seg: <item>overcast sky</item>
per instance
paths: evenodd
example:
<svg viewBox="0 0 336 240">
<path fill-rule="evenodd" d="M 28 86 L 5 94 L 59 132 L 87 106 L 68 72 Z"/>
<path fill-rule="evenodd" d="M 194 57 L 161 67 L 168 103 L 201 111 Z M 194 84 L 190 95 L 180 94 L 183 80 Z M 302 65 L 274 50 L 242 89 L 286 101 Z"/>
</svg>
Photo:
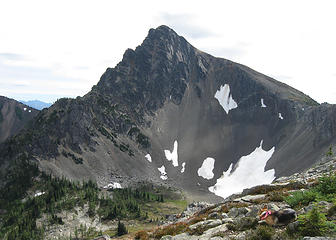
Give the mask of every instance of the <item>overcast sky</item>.
<svg viewBox="0 0 336 240">
<path fill-rule="evenodd" d="M 12 98 L 26 100 L 38 99 L 43 101 L 52 102 L 61 97 L 75 97 L 87 93 L 108 67 L 113 67 L 120 61 L 125 50 L 140 45 L 150 29 L 165 24 L 172 28 L 197 48 L 218 57 L 223 57 L 248 66 L 256 70 L 288 84 L 309 95 L 319 102 L 336 103 L 336 13 L 336 1 L 283 0 L 275 1 L 270 0 L 260 1 L 255 0 L 209 1 L 157 1 L 117 1 L 107 0 L 85 1 L 61 0 L 53 1 L 43 0 L 39 1 L 33 0 L 1 0 L 0 5 L 0 94 Z"/>
</svg>

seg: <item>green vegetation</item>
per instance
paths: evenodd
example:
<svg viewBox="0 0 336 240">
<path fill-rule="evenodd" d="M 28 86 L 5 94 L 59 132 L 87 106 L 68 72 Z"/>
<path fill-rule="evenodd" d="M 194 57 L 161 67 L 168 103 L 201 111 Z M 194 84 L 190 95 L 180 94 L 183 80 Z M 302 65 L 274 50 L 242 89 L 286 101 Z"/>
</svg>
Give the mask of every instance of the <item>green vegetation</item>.
<svg viewBox="0 0 336 240">
<path fill-rule="evenodd" d="M 326 233 L 328 229 L 327 220 L 324 214 L 320 212 L 320 211 L 317 206 L 314 206 L 314 207 L 311 211 L 306 214 L 302 215 L 299 216 L 299 223 L 300 221 L 299 230 L 301 235 L 304 236 L 324 236 Z"/>
<path fill-rule="evenodd" d="M 309 203 L 317 201 L 329 201 L 329 202 L 336 198 L 336 174 L 334 173 L 333 173 L 319 178 L 318 183 L 316 186 L 308 190 L 304 191 L 299 191 L 295 192 L 290 196 L 286 197 L 285 200 L 290 206 L 296 208 L 308 205 Z"/>
<path fill-rule="evenodd" d="M 128 131 L 128 135 L 132 137 L 135 137 L 136 142 L 142 147 L 145 148 L 151 147 L 150 146 L 149 138 L 142 133 L 138 127 L 134 126 Z"/>
<path fill-rule="evenodd" d="M 77 157 L 73 154 L 71 153 L 67 153 L 64 149 L 62 152 L 62 155 L 66 157 L 66 158 L 71 157 L 73 161 L 77 164 L 83 164 L 83 158 L 79 157 Z"/>
<path fill-rule="evenodd" d="M 18 160 L 13 168 L 8 173 L 4 187 L 0 189 L 0 207 L 2 214 L 0 217 L 0 239 L 5 239 L 10 240 L 43 239 L 46 229 L 53 224 L 58 224 L 62 225 L 63 221 L 59 214 L 63 211 L 73 211 L 75 207 L 79 207 L 83 208 L 86 204 L 89 208 L 87 214 L 92 217 L 96 215 L 103 221 L 119 219 L 129 220 L 132 219 L 145 220 L 150 217 L 152 218 L 161 216 L 152 211 L 163 212 L 158 204 L 165 205 L 171 203 L 169 199 L 166 203 L 165 195 L 161 194 L 161 189 L 157 189 L 153 186 L 145 185 L 136 189 L 120 189 L 110 190 L 114 198 L 105 197 L 95 183 L 91 181 L 81 183 L 75 182 L 71 182 L 63 178 L 54 178 L 39 171 L 37 166 L 27 162 L 27 157 L 23 156 Z M 94 232 L 92 229 L 81 229 L 82 236 L 88 236 Z M 42 226 L 37 226 L 36 220 L 44 216 L 47 220 L 42 222 Z"/>
<path fill-rule="evenodd" d="M 328 152 L 326 154 L 327 157 L 329 157 L 333 156 L 332 146 L 330 146 Z"/>
<path fill-rule="evenodd" d="M 53 111 L 49 116 L 47 120 L 46 119 L 47 124 L 55 123 L 59 117 L 56 110 L 53 110 Z"/>
<path fill-rule="evenodd" d="M 247 239 L 250 240 L 271 240 L 273 237 L 275 233 L 275 231 L 273 227 L 267 226 L 262 226 L 260 225 L 255 229 Z"/>
<path fill-rule="evenodd" d="M 294 192 L 292 196 L 286 197 L 285 200 L 291 207 L 298 208 L 309 205 L 310 203 L 314 203 L 313 209 L 307 213 L 299 216 L 299 227 L 297 232 L 293 233 L 288 232 L 292 235 L 311 236 L 323 236 L 334 233 L 336 232 L 336 225 L 332 222 L 327 220 L 326 215 L 318 205 L 318 201 L 336 201 L 336 173 L 331 173 L 331 174 L 320 177 L 317 185 L 309 190 L 303 191 Z M 333 207 L 328 210 L 328 215 L 333 215 L 334 213 Z"/>
<path fill-rule="evenodd" d="M 127 234 L 128 232 L 125 225 L 119 220 L 118 223 L 117 231 L 117 235 L 120 236 Z"/>
<path fill-rule="evenodd" d="M 310 203 L 315 201 L 317 196 L 317 195 L 316 191 L 312 191 L 308 190 L 306 191 L 301 191 L 293 192 L 293 194 L 292 195 L 285 198 L 285 201 L 292 207 L 298 208 L 299 207 L 306 206 Z"/>
<path fill-rule="evenodd" d="M 116 144 L 116 142 L 115 138 L 117 137 L 116 134 L 113 133 L 109 133 L 105 128 L 101 126 L 101 127 L 98 128 L 98 131 L 103 135 L 109 139 L 109 140 L 115 144 Z"/>
</svg>

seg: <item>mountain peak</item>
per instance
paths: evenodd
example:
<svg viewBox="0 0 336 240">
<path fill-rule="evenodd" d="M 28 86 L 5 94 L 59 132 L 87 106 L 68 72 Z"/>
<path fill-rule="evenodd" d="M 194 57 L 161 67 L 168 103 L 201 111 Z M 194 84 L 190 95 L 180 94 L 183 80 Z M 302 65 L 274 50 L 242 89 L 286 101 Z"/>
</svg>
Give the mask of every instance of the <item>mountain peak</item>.
<svg viewBox="0 0 336 240">
<path fill-rule="evenodd" d="M 154 29 L 153 28 L 149 30 L 148 34 L 143 43 L 141 46 L 153 48 L 153 47 L 157 49 L 157 48 L 168 51 L 171 51 L 179 49 L 182 50 L 184 49 L 187 50 L 193 47 L 183 38 L 184 37 L 178 35 L 175 31 L 167 26 L 163 25 L 160 26 Z"/>
</svg>

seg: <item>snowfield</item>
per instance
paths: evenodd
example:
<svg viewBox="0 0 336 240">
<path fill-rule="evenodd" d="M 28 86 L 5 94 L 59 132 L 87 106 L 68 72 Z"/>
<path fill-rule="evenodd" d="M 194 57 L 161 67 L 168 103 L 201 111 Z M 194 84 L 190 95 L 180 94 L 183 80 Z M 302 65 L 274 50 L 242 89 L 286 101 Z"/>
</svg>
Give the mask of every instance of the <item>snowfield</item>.
<svg viewBox="0 0 336 240">
<path fill-rule="evenodd" d="M 223 85 L 225 86 L 221 86 L 219 90 L 217 90 L 214 97 L 219 101 L 219 103 L 223 108 L 228 115 L 229 111 L 233 109 L 238 107 L 237 103 L 233 99 L 231 94 L 230 93 L 230 88 L 228 84 Z"/>
<path fill-rule="evenodd" d="M 152 162 L 152 158 L 151 158 L 150 154 L 146 154 L 148 155 L 145 155 L 145 158 L 150 162 Z"/>
<path fill-rule="evenodd" d="M 260 146 L 256 148 L 253 152 L 246 156 L 241 157 L 237 163 L 233 172 L 231 172 L 233 167 L 231 164 L 227 171 L 223 172 L 223 175 L 219 178 L 214 186 L 209 187 L 209 191 L 219 196 L 224 198 L 230 196 L 231 194 L 238 193 L 242 192 L 244 188 L 250 188 L 257 185 L 268 184 L 272 182 L 275 178 L 275 173 L 274 169 L 269 170 L 265 172 L 265 167 L 267 162 L 272 156 L 275 150 L 275 147 L 271 148 L 270 150 L 266 151 L 262 149 L 262 145 L 263 141 L 261 141 Z"/>
<path fill-rule="evenodd" d="M 174 143 L 174 147 L 172 152 L 171 152 L 168 150 L 164 150 L 165 155 L 167 160 L 170 161 L 172 161 L 173 166 L 176 167 L 178 166 L 178 152 L 177 154 L 178 147 L 178 143 L 175 139 Z"/>
<path fill-rule="evenodd" d="M 120 184 L 121 183 L 114 182 L 112 182 L 107 185 L 102 188 L 106 189 L 121 189 L 122 188 Z"/>
<path fill-rule="evenodd" d="M 202 165 L 198 170 L 198 176 L 200 176 L 208 180 L 213 178 L 214 176 L 213 171 L 214 167 L 215 159 L 207 157 L 203 162 Z"/>
<path fill-rule="evenodd" d="M 37 197 L 42 195 L 46 193 L 44 192 L 38 192 L 34 194 L 34 197 Z"/>
<path fill-rule="evenodd" d="M 161 174 L 160 178 L 163 180 L 167 180 L 168 178 L 167 174 L 165 170 L 165 166 L 163 164 L 162 167 L 158 168 L 158 170 L 159 170 Z"/>
<path fill-rule="evenodd" d="M 186 163 L 184 161 L 182 164 L 181 174 L 182 173 L 186 172 L 185 171 L 185 167 Z"/>
<path fill-rule="evenodd" d="M 267 107 L 264 103 L 264 99 L 262 97 L 261 99 L 261 106 L 262 108 L 266 108 Z"/>
</svg>

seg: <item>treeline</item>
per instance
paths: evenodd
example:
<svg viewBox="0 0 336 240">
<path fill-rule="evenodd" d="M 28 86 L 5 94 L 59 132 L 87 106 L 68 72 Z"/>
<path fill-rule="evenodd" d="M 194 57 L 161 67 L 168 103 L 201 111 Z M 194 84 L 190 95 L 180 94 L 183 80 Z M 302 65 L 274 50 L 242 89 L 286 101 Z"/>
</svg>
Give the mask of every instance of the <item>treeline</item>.
<svg viewBox="0 0 336 240">
<path fill-rule="evenodd" d="M 102 220 L 146 218 L 148 214 L 141 211 L 141 205 L 146 202 L 155 201 L 164 202 L 163 196 L 152 192 L 153 189 L 144 187 L 137 189 L 117 189 L 113 190 L 113 198 L 104 197 L 96 183 L 90 181 L 82 183 L 76 182 L 72 182 L 64 178 L 54 178 L 39 171 L 36 165 L 31 164 L 23 159 L 10 171 L 6 180 L 6 185 L 0 189 L 0 209 L 3 213 L 1 216 L 0 227 L 0 239 L 16 240 L 43 239 L 44 233 L 48 225 L 55 224 L 63 224 L 62 219 L 56 215 L 63 210 L 71 210 L 78 206 L 89 205 L 88 213 L 91 217 L 98 214 Z M 39 227 L 36 224 L 36 220 L 42 216 L 42 214 L 46 214 L 49 220 Z M 34 194 L 38 191 L 41 195 L 35 197 Z"/>
</svg>

